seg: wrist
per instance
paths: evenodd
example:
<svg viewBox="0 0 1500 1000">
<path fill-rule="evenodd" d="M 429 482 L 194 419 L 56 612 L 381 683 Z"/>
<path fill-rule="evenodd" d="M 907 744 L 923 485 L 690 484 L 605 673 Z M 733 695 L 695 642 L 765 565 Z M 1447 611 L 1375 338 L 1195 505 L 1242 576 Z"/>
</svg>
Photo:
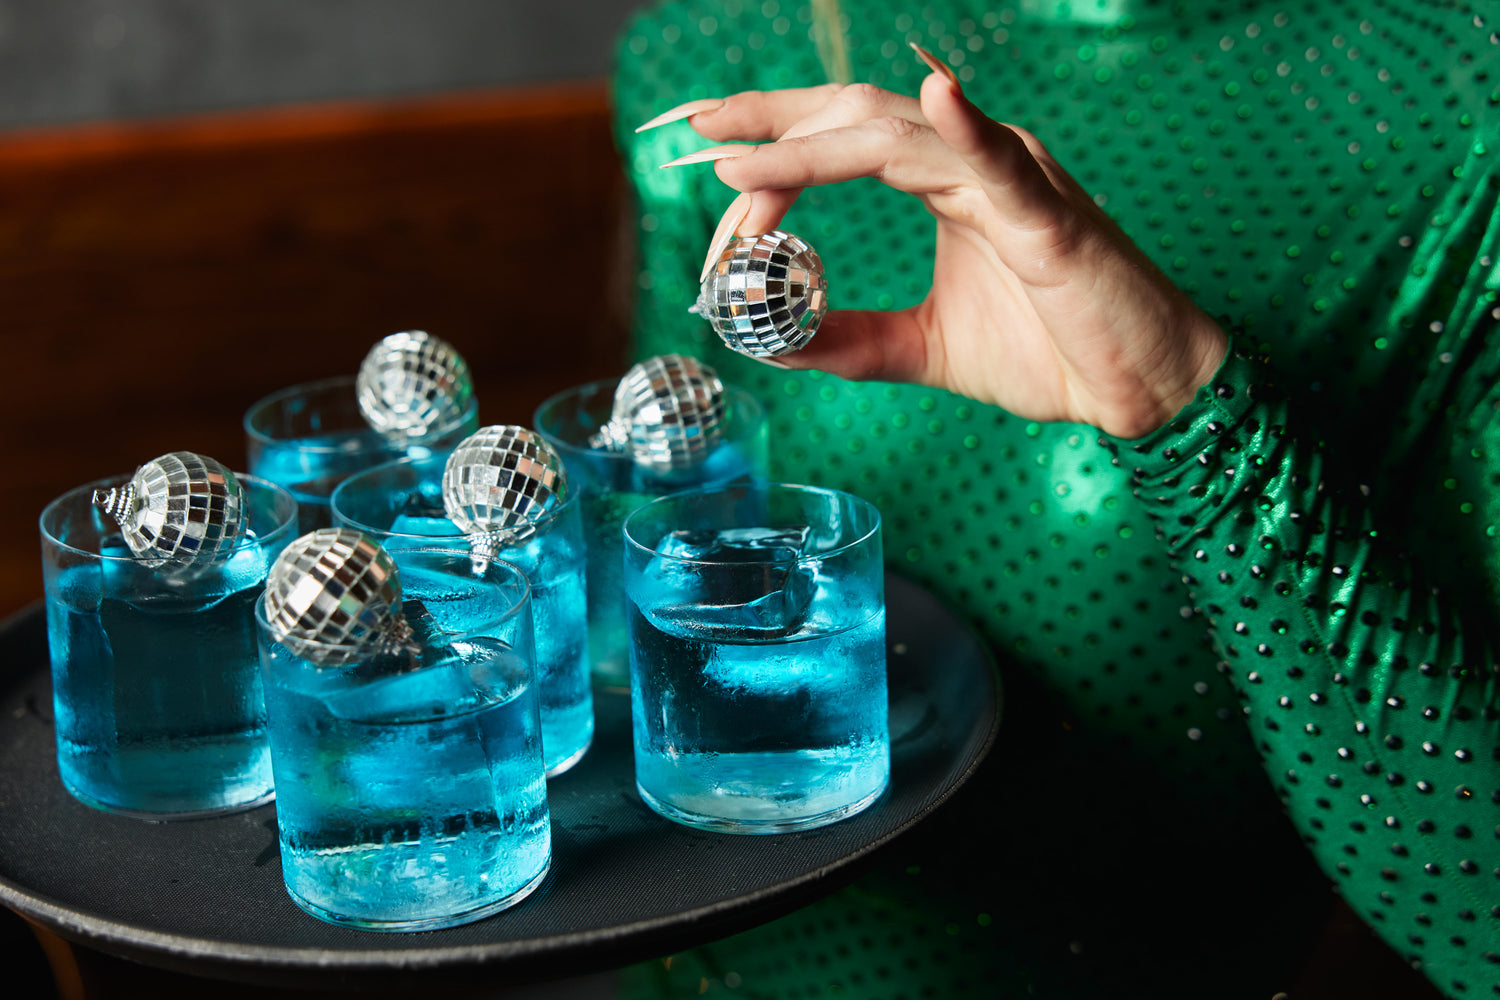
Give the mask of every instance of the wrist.
<svg viewBox="0 0 1500 1000">
<path fill-rule="evenodd" d="M 1229 337 L 1218 323 L 1196 308 L 1184 328 L 1188 331 L 1183 336 L 1182 361 L 1177 370 L 1178 377 L 1168 384 L 1175 386 L 1175 390 L 1163 395 L 1162 405 L 1166 412 L 1157 426 L 1169 420 L 1191 402 L 1200 388 L 1210 382 L 1223 364 L 1229 349 Z"/>
<path fill-rule="evenodd" d="M 1199 388 L 1208 383 L 1222 365 L 1229 348 L 1229 338 L 1220 326 L 1200 310 L 1193 309 L 1178 327 L 1179 333 L 1168 342 L 1161 358 L 1143 365 L 1130 399 L 1095 424 L 1115 438 L 1134 439 L 1147 436 L 1166 424 L 1193 401 Z"/>
</svg>

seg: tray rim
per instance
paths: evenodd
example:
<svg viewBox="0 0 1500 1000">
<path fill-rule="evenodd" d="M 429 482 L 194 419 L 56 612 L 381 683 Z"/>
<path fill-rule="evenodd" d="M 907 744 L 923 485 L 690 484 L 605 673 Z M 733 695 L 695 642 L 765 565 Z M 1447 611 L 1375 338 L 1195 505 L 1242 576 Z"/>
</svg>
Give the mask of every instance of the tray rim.
<svg viewBox="0 0 1500 1000">
<path fill-rule="evenodd" d="M 255 945 L 204 939 L 133 926 L 117 919 L 80 911 L 49 896 L 18 885 L 0 873 L 0 904 L 70 941 L 151 965 L 204 975 L 231 978 L 233 972 L 280 971 L 374 973 L 493 966 L 511 962 L 529 965 L 583 949 L 606 950 L 610 945 L 636 939 L 647 940 L 684 925 L 698 925 L 737 914 L 752 915 L 796 895 L 798 890 L 854 868 L 933 814 L 974 776 L 994 747 L 1004 711 L 1004 685 L 995 653 L 974 627 L 928 589 L 886 567 L 885 582 L 940 611 L 975 654 L 977 672 L 989 679 L 986 701 L 992 706 L 988 730 L 967 764 L 921 811 L 835 860 L 770 885 L 694 907 L 607 928 L 490 942 L 431 947 L 385 948 L 380 943 L 391 935 L 371 934 L 370 947 L 358 949 Z M 16 628 L 45 615 L 45 600 L 38 599 L 0 620 L 0 640 Z"/>
</svg>

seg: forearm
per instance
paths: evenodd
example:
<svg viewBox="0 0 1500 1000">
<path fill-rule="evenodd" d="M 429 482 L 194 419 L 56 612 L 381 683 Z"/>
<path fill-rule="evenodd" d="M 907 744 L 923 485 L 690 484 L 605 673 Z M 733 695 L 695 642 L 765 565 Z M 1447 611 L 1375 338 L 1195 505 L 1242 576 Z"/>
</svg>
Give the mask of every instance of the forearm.
<svg viewBox="0 0 1500 1000">
<path fill-rule="evenodd" d="M 1133 470 L 1137 494 L 1217 642 L 1223 669 L 1241 695 L 1253 735 L 1280 794 L 1320 861 L 1361 913 L 1409 917 L 1421 926 L 1430 908 L 1454 928 L 1484 920 L 1473 932 L 1483 939 L 1492 920 L 1497 784 L 1496 660 L 1491 617 L 1484 596 L 1445 590 L 1428 553 L 1404 551 L 1402 524 L 1375 522 L 1393 512 L 1371 501 L 1382 482 L 1347 485 L 1309 430 L 1297 427 L 1292 405 L 1271 387 L 1268 368 L 1244 356 L 1233 356 L 1175 421 L 1141 441 L 1104 440 L 1120 463 Z"/>
</svg>

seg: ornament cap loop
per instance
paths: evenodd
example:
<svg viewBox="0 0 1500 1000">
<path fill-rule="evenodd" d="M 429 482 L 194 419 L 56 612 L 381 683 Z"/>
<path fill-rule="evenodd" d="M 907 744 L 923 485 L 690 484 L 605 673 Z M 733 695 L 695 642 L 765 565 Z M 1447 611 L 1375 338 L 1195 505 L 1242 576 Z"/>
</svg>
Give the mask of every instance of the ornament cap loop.
<svg viewBox="0 0 1500 1000">
<path fill-rule="evenodd" d="M 714 311 L 713 294 L 710 284 L 705 281 L 700 287 L 699 295 L 692 305 L 688 307 L 687 312 L 697 316 L 713 324 Z"/>
<path fill-rule="evenodd" d="M 589 440 L 589 445 L 591 449 L 613 452 L 622 452 L 626 450 L 630 439 L 630 429 L 628 422 L 616 419 L 612 419 L 601 427 Z"/>
<path fill-rule="evenodd" d="M 117 522 L 121 523 L 125 522 L 135 503 L 136 493 L 133 483 L 119 487 L 109 488 L 108 490 L 98 489 L 93 492 L 92 502 Z"/>
<path fill-rule="evenodd" d="M 518 543 L 523 537 L 521 533 L 513 530 L 498 529 L 491 531 L 476 532 L 468 536 L 472 563 L 472 570 L 475 576 L 483 575 L 501 551 Z"/>
<path fill-rule="evenodd" d="M 396 610 L 384 622 L 374 642 L 374 649 L 377 655 L 392 656 L 407 654 L 417 657 L 422 651 L 422 646 L 414 639 L 414 631 L 404 615 Z"/>
</svg>

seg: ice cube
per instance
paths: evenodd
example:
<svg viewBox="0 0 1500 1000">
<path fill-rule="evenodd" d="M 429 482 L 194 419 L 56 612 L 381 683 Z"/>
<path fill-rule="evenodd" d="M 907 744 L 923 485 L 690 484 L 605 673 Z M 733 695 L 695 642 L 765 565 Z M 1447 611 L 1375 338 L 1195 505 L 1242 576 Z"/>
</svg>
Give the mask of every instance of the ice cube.
<svg viewBox="0 0 1500 1000">
<path fill-rule="evenodd" d="M 445 656 L 434 665 L 392 674 L 332 692 L 324 696 L 324 703 L 333 716 L 367 724 L 416 722 L 460 714 L 476 706 L 480 695 L 463 662 Z"/>
<path fill-rule="evenodd" d="M 265 548 L 258 544 L 248 544 L 255 541 L 255 534 L 247 529 L 245 543 L 223 563 L 221 570 L 222 589 L 231 593 L 258 586 L 266 580 L 271 561 Z"/>
<path fill-rule="evenodd" d="M 763 561 L 767 559 L 796 558 L 804 553 L 811 531 L 811 527 L 803 525 L 784 528 L 753 527 L 716 530 L 684 530 L 673 532 L 666 536 L 656 548 L 659 553 L 686 559 L 720 563 Z"/>
<path fill-rule="evenodd" d="M 414 598 L 403 601 L 401 612 L 412 632 L 411 639 L 425 652 L 435 648 L 440 649 L 447 646 L 448 640 L 436 618 L 423 601 Z"/>
<path fill-rule="evenodd" d="M 656 558 L 647 571 L 663 589 L 670 605 L 654 609 L 657 616 L 683 630 L 732 629 L 758 639 L 782 637 L 795 632 L 803 624 L 816 588 L 816 561 L 805 560 L 809 526 L 785 528 L 754 527 L 718 530 L 692 530 L 673 532 L 658 545 L 657 551 L 672 558 Z"/>
<path fill-rule="evenodd" d="M 348 671 L 350 678 L 362 683 L 324 698 L 333 715 L 364 722 L 407 722 L 460 713 L 474 707 L 479 696 L 470 673 L 470 657 L 464 644 L 455 644 L 423 601 L 410 598 L 403 603 L 402 614 L 411 630 L 410 642 L 420 648 L 416 653 L 404 647 L 377 654 Z"/>
<path fill-rule="evenodd" d="M 371 636 L 372 647 L 364 657 L 343 669 L 343 674 L 359 680 L 375 680 L 383 677 L 412 671 L 438 662 L 445 653 L 450 640 L 440 628 L 438 622 L 422 601 L 411 599 L 404 602 L 400 610 L 402 618 L 410 630 L 409 639 L 405 643 L 383 644 Z"/>
</svg>

